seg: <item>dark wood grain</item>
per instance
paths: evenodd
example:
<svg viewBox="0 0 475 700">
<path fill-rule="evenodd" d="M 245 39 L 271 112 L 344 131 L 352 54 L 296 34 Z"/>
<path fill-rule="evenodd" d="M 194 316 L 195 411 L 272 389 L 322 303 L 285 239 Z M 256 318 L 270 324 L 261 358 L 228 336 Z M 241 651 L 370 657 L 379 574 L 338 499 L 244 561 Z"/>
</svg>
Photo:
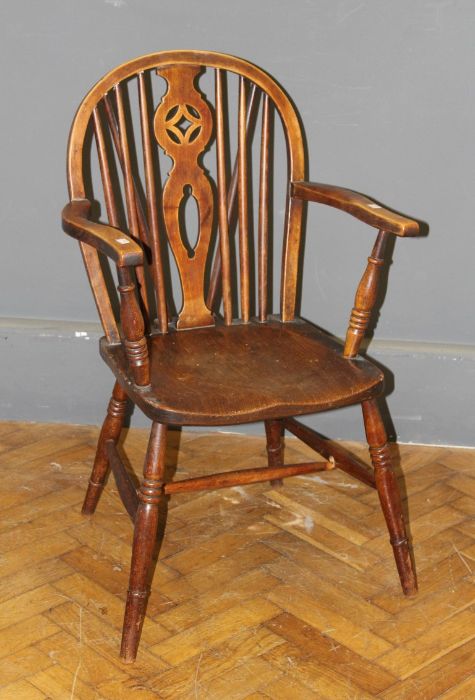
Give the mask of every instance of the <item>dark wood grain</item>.
<svg viewBox="0 0 475 700">
<path fill-rule="evenodd" d="M 232 308 L 231 285 L 230 249 L 229 236 L 226 168 L 226 152 L 223 95 L 224 88 L 223 81 L 223 72 L 218 68 L 215 73 L 216 87 L 216 139 L 218 198 L 218 214 L 221 269 L 222 277 L 221 284 L 223 300 L 224 318 L 226 324 L 231 325 L 233 315 Z"/>
<path fill-rule="evenodd" d="M 248 199 L 248 187 L 249 177 L 248 170 L 246 117 L 247 109 L 247 89 L 244 77 L 240 76 L 239 85 L 239 105 L 238 128 L 238 196 L 239 228 L 240 283 L 241 301 L 241 318 L 246 324 L 250 318 L 250 271 L 249 248 L 249 222 Z"/>
<path fill-rule="evenodd" d="M 94 513 L 105 483 L 109 469 L 109 454 L 107 445 L 111 443 L 114 444 L 118 441 L 123 425 L 126 412 L 127 400 L 127 396 L 120 384 L 116 381 L 108 407 L 106 417 L 102 427 L 96 450 L 96 454 L 95 459 L 82 509 L 82 513 L 86 515 L 90 515 Z"/>
<path fill-rule="evenodd" d="M 128 178 L 125 160 L 120 134 L 119 123 L 117 115 L 117 110 L 114 106 L 115 102 L 114 91 L 116 87 L 114 83 L 112 91 L 105 94 L 102 100 L 104 107 L 109 131 L 124 181 Z M 138 227 L 138 231 L 140 239 L 143 243 L 148 243 L 148 230 L 146 218 L 142 205 L 142 201 L 139 192 L 139 187 L 136 176 L 132 170 L 130 163 L 128 167 L 129 177 L 131 178 L 132 194 Z"/>
<path fill-rule="evenodd" d="M 94 299 L 107 342 L 115 345 L 121 341 L 119 330 L 107 286 L 105 280 L 97 247 L 80 240 L 79 245 Z"/>
<path fill-rule="evenodd" d="M 139 95 L 141 124 L 147 203 L 147 210 L 150 234 L 149 238 L 152 255 L 152 268 L 155 286 L 157 302 L 158 325 L 162 333 L 167 332 L 169 316 L 167 306 L 161 246 L 160 225 L 158 211 L 158 206 L 156 182 L 156 175 L 154 167 L 153 149 L 151 131 L 151 121 L 149 113 L 147 86 L 143 71 L 139 75 Z"/>
<path fill-rule="evenodd" d="M 128 365 L 135 384 L 141 387 L 149 385 L 150 381 L 150 372 L 147 340 L 144 334 L 144 323 L 136 295 L 136 288 L 131 275 L 130 269 L 122 266 L 118 271 L 119 281 L 118 290 L 120 294 L 120 313 L 123 335 L 123 345 Z"/>
<path fill-rule="evenodd" d="M 111 169 L 104 131 L 104 128 L 100 112 L 99 104 L 93 111 L 93 123 L 101 176 L 104 192 L 104 196 L 108 220 L 111 226 L 118 228 L 120 227 L 116 198 L 112 178 Z"/>
<path fill-rule="evenodd" d="M 119 82 L 114 88 L 116 98 L 118 118 L 118 128 L 121 158 L 124 175 L 124 182 L 126 206 L 129 231 L 134 238 L 139 240 L 142 236 L 142 243 L 148 243 L 147 238 L 142 227 L 139 225 L 138 204 L 137 206 L 138 199 L 130 152 L 127 124 L 124 102 L 123 91 L 127 87 L 123 87 Z M 148 317 L 149 305 L 143 265 L 137 265 L 135 272 L 138 284 L 138 289 L 144 310 Z"/>
<path fill-rule="evenodd" d="M 271 321 L 265 324 L 253 323 L 171 333 L 154 337 L 149 342 L 151 388 L 138 390 L 130 378 L 127 358 L 122 347 L 101 343 L 102 356 L 133 399 L 152 420 L 180 425 L 224 425 L 313 413 L 354 403 L 381 393 L 383 385 L 383 375 L 372 363 L 362 359 L 355 362 L 343 358 L 340 344 L 306 322 L 282 323 Z"/>
<path fill-rule="evenodd" d="M 320 471 L 327 471 L 335 468 L 332 462 L 309 462 L 282 466 L 257 468 L 218 473 L 202 477 L 197 477 L 169 483 L 163 487 L 166 494 L 223 488 L 266 481 L 270 479 L 272 483 L 281 483 L 282 478 Z"/>
<path fill-rule="evenodd" d="M 352 358 L 357 355 L 362 341 L 370 323 L 372 312 L 378 296 L 378 290 L 384 264 L 384 253 L 389 233 L 385 231 L 380 231 L 367 264 L 365 271 L 357 289 L 354 305 L 350 317 L 343 354 L 348 358 Z"/>
<path fill-rule="evenodd" d="M 387 442 L 386 430 L 376 401 L 370 400 L 362 403 L 363 414 L 366 434 L 372 463 L 374 468 L 376 485 L 382 508 L 386 521 L 404 595 L 414 595 L 417 591 L 417 582 L 406 530 L 399 486 L 395 475 Z"/>
<path fill-rule="evenodd" d="M 167 81 L 168 89 L 155 113 L 154 122 L 155 136 L 167 155 L 173 159 L 173 165 L 163 188 L 163 212 L 168 239 L 178 267 L 183 294 L 183 305 L 178 314 L 177 327 L 183 329 L 213 325 L 215 320 L 205 302 L 205 270 L 212 230 L 213 210 L 213 194 L 210 180 L 200 162 L 200 158 L 211 137 L 213 126 L 210 108 L 195 86 L 195 81 L 200 70 L 199 66 L 161 68 L 159 73 Z M 199 235 L 191 253 L 184 243 L 184 233 L 181 229 L 180 207 L 187 187 L 191 188 L 191 195 L 197 202 L 199 214 Z M 186 120 L 191 123 L 184 132 L 180 127 L 180 123 Z"/>
<path fill-rule="evenodd" d="M 138 506 L 138 498 L 137 491 L 130 475 L 127 471 L 123 462 L 120 457 L 113 439 L 106 442 L 106 447 L 109 461 L 119 494 L 130 517 L 134 522 Z"/>
<path fill-rule="evenodd" d="M 282 420 L 265 420 L 266 444 L 266 448 L 269 468 L 274 468 L 283 465 L 284 461 L 284 440 L 283 438 L 284 428 Z M 279 486 L 283 483 L 281 479 L 274 479 L 270 482 L 272 486 Z"/>
<path fill-rule="evenodd" d="M 420 232 L 418 223 L 395 212 L 383 206 L 363 195 L 348 189 L 326 184 L 311 182 L 297 182 L 293 181 L 291 186 L 292 196 L 296 198 L 325 204 L 347 212 L 371 226 L 402 236 L 417 236 Z"/>
<path fill-rule="evenodd" d="M 263 99 L 260 164 L 259 204 L 258 223 L 258 269 L 259 281 L 258 292 L 259 320 L 265 323 L 268 313 L 268 295 L 269 239 L 269 204 L 270 170 L 269 160 L 270 144 L 270 106 L 269 99 L 266 94 Z"/>
<path fill-rule="evenodd" d="M 284 421 L 284 428 L 292 433 L 306 444 L 328 460 L 335 459 L 335 466 L 369 486 L 375 489 L 375 482 L 374 475 L 363 462 L 358 459 L 336 442 L 325 438 L 316 431 L 298 421 L 293 418 L 286 418 Z"/>
<path fill-rule="evenodd" d="M 76 239 L 89 245 L 108 256 L 119 266 L 132 266 L 141 265 L 143 261 L 143 251 L 135 241 L 123 232 L 110 226 L 88 220 L 91 204 L 88 200 L 75 200 L 66 205 L 62 212 L 62 218 L 63 230 Z"/>
<path fill-rule="evenodd" d="M 159 520 L 159 505 L 163 495 L 163 481 L 165 465 L 167 426 L 155 422 L 152 427 L 143 473 L 144 478 L 139 491 L 139 503 L 135 519 L 134 538 L 132 551 L 131 570 L 124 619 L 121 648 L 121 656 L 126 663 L 134 662 L 136 655 L 146 608 L 147 599 L 150 591 L 150 576 Z"/>
<path fill-rule="evenodd" d="M 213 310 L 219 305 L 219 301 L 221 288 L 221 276 L 222 272 L 220 246 L 217 246 L 211 270 L 210 281 L 207 298 L 207 306 Z M 239 161 L 238 154 L 236 154 L 227 196 L 228 223 L 234 224 L 238 187 L 238 173 Z M 256 85 L 252 83 L 247 107 L 246 122 L 246 131 L 249 129 L 259 102 L 259 91 Z"/>
<path fill-rule="evenodd" d="M 302 129 L 293 103 L 274 79 L 247 61 L 220 53 L 200 51 L 166 51 L 136 58 L 107 73 L 85 96 L 74 119 L 69 140 L 67 169 L 70 202 L 63 211 L 63 229 L 78 241 L 105 334 L 100 344 L 101 354 L 117 379 L 98 443 L 96 457 L 82 512 L 94 512 L 112 463 L 120 495 L 135 524 L 130 580 L 124 621 L 121 654 L 126 663 L 135 660 L 147 601 L 161 504 L 168 495 L 270 480 L 273 486 L 290 476 L 338 467 L 378 490 L 404 592 L 410 594 L 417 589 L 402 515 L 400 495 L 390 460 L 385 431 L 375 402 L 384 390 L 383 373 L 358 353 L 376 303 L 388 236 L 416 236 L 418 224 L 351 190 L 308 182 Z M 380 231 L 355 295 L 345 345 L 296 315 L 301 278 L 302 226 L 305 204 L 311 200 L 342 209 Z M 166 483 L 164 473 L 168 425 L 224 426 L 262 420 L 266 428 L 268 467 L 238 469 Z M 361 403 L 374 473 L 344 449 L 294 419 L 299 416 Z M 128 398 L 153 421 L 141 486 L 138 495 L 117 451 Z M 282 127 L 286 142 L 287 182 L 280 203 L 273 189 L 273 117 Z M 323 456 L 324 461 L 284 465 L 283 427 Z M 113 313 L 116 305 L 102 266 L 102 254 L 116 266 L 120 299 L 120 319 Z M 102 186 L 88 185 L 90 128 L 94 134 Z M 190 241 L 186 227 L 187 198 L 196 201 L 198 226 L 196 241 Z M 273 205 L 285 212 L 281 244 L 273 230 Z M 200 86 L 202 73 L 208 69 L 215 78 L 214 94 L 205 96 Z M 173 299 L 171 293 L 174 263 L 182 291 Z M 280 315 L 273 315 L 272 297 L 280 282 Z M 162 176 L 159 149 L 172 161 L 168 173 Z M 216 163 L 216 182 L 207 169 L 207 151 Z M 282 248 L 280 281 L 272 257 Z M 108 220 L 102 223 L 91 217 L 93 208 Z M 138 104 L 128 95 L 134 86 L 138 89 Z M 166 88 L 160 98 L 156 88 L 162 80 Z M 257 245 L 254 251 L 254 221 L 257 225 Z M 237 124 L 237 134 L 230 134 L 230 124 Z M 90 205 L 101 194 L 100 207 Z M 237 104 L 235 121 L 229 107 Z M 175 319 L 170 317 L 173 308 L 180 308 Z M 254 196 L 253 183 L 258 182 L 258 197 Z M 257 200 L 257 215 L 250 207 Z M 253 147 L 254 133 L 260 141 Z"/>
</svg>

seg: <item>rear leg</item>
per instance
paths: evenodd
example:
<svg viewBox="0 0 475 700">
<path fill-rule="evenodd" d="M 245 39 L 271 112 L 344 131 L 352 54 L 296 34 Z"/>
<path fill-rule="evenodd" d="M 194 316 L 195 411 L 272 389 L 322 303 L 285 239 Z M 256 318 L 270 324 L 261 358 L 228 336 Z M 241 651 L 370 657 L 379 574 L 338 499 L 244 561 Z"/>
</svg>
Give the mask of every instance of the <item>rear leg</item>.
<svg viewBox="0 0 475 700">
<path fill-rule="evenodd" d="M 113 389 L 112 396 L 109 403 L 106 417 L 103 424 L 97 446 L 94 464 L 88 486 L 82 509 L 82 513 L 88 515 L 93 514 L 95 510 L 103 489 L 109 469 L 109 463 L 106 446 L 108 440 L 118 441 L 124 422 L 126 412 L 127 400 L 127 395 L 117 381 Z"/>
<path fill-rule="evenodd" d="M 273 467 L 282 466 L 283 464 L 284 450 L 283 429 L 283 421 L 279 419 L 275 419 L 271 420 L 266 420 L 265 425 L 267 444 L 268 467 Z M 270 482 L 272 486 L 281 486 L 283 483 L 282 479 L 275 479 Z"/>
</svg>

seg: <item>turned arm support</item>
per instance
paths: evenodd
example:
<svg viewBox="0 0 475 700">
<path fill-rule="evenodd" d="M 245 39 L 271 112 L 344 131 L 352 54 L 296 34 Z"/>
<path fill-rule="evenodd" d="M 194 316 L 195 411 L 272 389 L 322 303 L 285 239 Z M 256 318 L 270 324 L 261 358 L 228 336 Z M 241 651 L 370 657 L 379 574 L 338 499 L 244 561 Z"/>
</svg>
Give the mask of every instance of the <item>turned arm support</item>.
<svg viewBox="0 0 475 700">
<path fill-rule="evenodd" d="M 147 341 L 144 333 L 145 329 L 143 317 L 137 298 L 135 287 L 130 267 L 118 267 L 118 275 L 119 281 L 118 290 L 120 294 L 120 317 L 124 337 L 123 341 L 127 358 L 136 385 L 144 387 L 150 385 L 150 371 Z"/>
<path fill-rule="evenodd" d="M 291 183 L 291 195 L 298 199 L 322 203 L 343 210 L 369 225 L 380 229 L 366 268 L 357 289 L 354 305 L 350 317 L 343 354 L 346 358 L 351 359 L 357 355 L 370 321 L 372 312 L 378 296 L 378 289 L 384 266 L 384 256 L 387 242 L 391 234 L 402 236 L 415 236 L 419 234 L 419 224 L 378 204 L 365 196 L 347 189 L 319 183 L 299 181 Z"/>
<path fill-rule="evenodd" d="M 299 181 L 291 183 L 291 196 L 295 198 L 325 204 L 344 211 L 373 227 L 401 236 L 416 236 L 420 233 L 418 222 L 403 216 L 377 203 L 365 196 L 351 190 L 331 185 L 312 182 Z"/>
<path fill-rule="evenodd" d="M 347 331 L 343 354 L 346 358 L 351 359 L 358 354 L 360 346 L 370 322 L 373 309 L 377 299 L 379 284 L 383 270 L 386 245 L 391 234 L 386 231 L 380 231 L 378 235 L 364 272 L 357 289 Z"/>
<path fill-rule="evenodd" d="M 142 313 L 138 302 L 131 268 L 143 264 L 144 258 L 142 248 L 129 236 L 116 228 L 90 221 L 88 217 L 91 205 L 88 199 L 74 200 L 63 209 L 62 220 L 64 231 L 81 242 L 90 245 L 113 260 L 117 266 L 119 282 L 118 289 L 120 296 L 120 314 L 124 347 L 135 383 L 139 386 L 147 386 L 150 382 L 150 375 L 147 343 L 144 333 L 145 327 Z"/>
</svg>

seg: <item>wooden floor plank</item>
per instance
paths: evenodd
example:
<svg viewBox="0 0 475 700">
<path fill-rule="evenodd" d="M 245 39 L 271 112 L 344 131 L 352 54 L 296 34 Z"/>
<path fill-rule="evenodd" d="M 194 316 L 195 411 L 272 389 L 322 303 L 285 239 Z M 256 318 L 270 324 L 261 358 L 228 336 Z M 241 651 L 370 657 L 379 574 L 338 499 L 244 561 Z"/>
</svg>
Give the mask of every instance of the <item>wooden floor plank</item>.
<svg viewBox="0 0 475 700">
<path fill-rule="evenodd" d="M 241 603 L 258 595 L 268 595 L 269 591 L 281 583 L 279 579 L 265 572 L 260 567 L 246 572 L 228 583 L 225 597 L 211 597 L 208 592 L 193 597 L 193 598 L 159 613 L 159 617 L 155 618 L 165 627 L 172 632 L 176 633 L 197 624 L 212 615 L 225 610 L 231 605 Z"/>
<path fill-rule="evenodd" d="M 319 664 L 335 668 L 345 668 L 345 676 L 357 686 L 370 694 L 378 694 L 395 683 L 397 677 L 379 666 L 377 662 L 369 660 L 341 644 L 336 643 L 328 636 L 322 634 L 315 628 L 289 613 L 285 612 L 280 616 L 266 623 L 267 627 L 306 654 L 317 660 Z"/>
<path fill-rule="evenodd" d="M 99 700 L 203 699 L 282 700 L 377 698 L 388 700 L 467 700 L 474 694 L 475 622 L 475 450 L 405 445 L 391 447 L 409 516 L 420 589 L 418 597 L 403 598 L 376 492 L 340 471 L 288 478 L 281 489 L 265 483 L 172 497 L 168 503 L 167 528 L 161 544 L 138 659 L 135 665 L 123 665 L 118 655 L 134 528 L 123 510 L 115 484 L 110 478 L 94 517 L 83 517 L 79 511 L 93 460 L 97 427 L 0 423 L 0 698 Z M 166 464 L 180 478 L 267 464 L 263 437 L 171 430 Z M 138 476 L 141 472 L 149 431 L 130 428 L 123 432 L 120 448 Z M 286 462 L 313 460 L 312 450 L 291 437 L 286 439 Z M 368 464 L 367 447 L 354 443 L 347 446 Z"/>
<path fill-rule="evenodd" d="M 26 648 L 54 634 L 59 628 L 42 615 L 36 615 L 20 622 L 11 624 L 8 628 L 5 628 L 0 639 L 0 659 L 13 654 L 17 654 Z"/>
<path fill-rule="evenodd" d="M 124 681 L 114 680 L 100 684 L 97 689 L 100 694 L 105 700 L 155 700 L 161 696 L 156 692 L 145 687 L 146 681 L 139 681 L 135 678 L 129 678 Z"/>
<path fill-rule="evenodd" d="M 425 666 L 408 677 L 399 681 L 379 695 L 386 700 L 401 700 L 401 698 L 415 698 L 422 700 L 433 700 L 449 689 L 454 689 L 473 674 L 475 651 L 475 639 L 462 645 L 438 658 L 430 664 Z"/>
<path fill-rule="evenodd" d="M 378 658 L 378 664 L 393 673 L 398 672 L 402 679 L 407 678 L 434 661 L 475 638 L 475 610 L 463 610 L 463 611 L 434 627 L 430 626 L 421 634 L 396 648 L 385 653 Z M 402 673 L 398 671 L 403 665 L 404 669 Z"/>
<path fill-rule="evenodd" d="M 315 599 L 306 593 L 284 584 L 270 591 L 268 599 L 316 629 L 336 642 L 341 643 L 357 653 L 364 654 L 366 658 L 373 659 L 393 649 L 392 645 L 368 629 L 349 618 L 322 605 L 316 605 Z"/>
<path fill-rule="evenodd" d="M 21 680 L 0 689 L 0 700 L 24 700 L 47 700 L 48 696 L 35 687 L 30 683 L 25 680 Z"/>
<path fill-rule="evenodd" d="M 76 573 L 56 582 L 55 587 L 62 596 L 63 600 L 74 602 L 76 606 L 104 619 L 107 624 L 119 630 L 122 628 L 124 607 L 122 600 L 89 578 L 80 574 Z M 148 619 L 142 631 L 142 638 L 149 644 L 155 644 L 159 641 L 169 636 L 168 631 L 159 623 Z"/>
<path fill-rule="evenodd" d="M 78 677 L 81 669 L 79 668 L 78 674 L 74 674 L 61 666 L 56 665 L 43 671 L 36 673 L 29 679 L 31 684 L 36 688 L 44 693 L 45 697 L 59 699 L 74 698 L 74 700 L 103 700 L 103 697 L 97 690 L 86 684 Z"/>
<path fill-rule="evenodd" d="M 23 594 L 47 583 L 53 582 L 75 571 L 58 557 L 37 561 L 39 562 L 32 561 L 31 566 L 18 570 L 11 574 L 4 577 L 0 577 L 0 604 L 15 595 L 19 596 Z"/>
<path fill-rule="evenodd" d="M 355 684 L 347 674 L 347 668 L 340 666 L 332 667 L 320 664 L 318 658 L 309 656 L 304 650 L 287 643 L 276 648 L 266 654 L 265 658 L 285 675 L 296 678 L 319 697 L 329 700 L 345 700 L 350 697 L 357 697 L 363 700 L 369 700 L 374 697 Z"/>
<path fill-rule="evenodd" d="M 449 690 L 441 696 L 440 695 L 441 700 L 465 700 L 469 698 L 475 697 L 475 675 L 473 675 L 466 680 L 454 687 Z"/>
<path fill-rule="evenodd" d="M 63 602 L 62 598 L 55 589 L 50 584 L 35 588 L 35 589 L 19 595 L 15 595 L 3 602 L 0 608 L 0 630 L 8 627 L 13 619 L 19 622 L 27 619 L 32 616 L 38 615 L 59 605 Z"/>
<path fill-rule="evenodd" d="M 278 607 L 270 602 L 266 598 L 258 597 L 245 602 L 243 605 L 236 605 L 223 612 L 215 614 L 191 628 L 186 629 L 151 647 L 152 652 L 170 664 L 177 664 L 219 643 L 247 627 L 253 627 L 266 621 L 278 615 L 281 611 Z"/>
<path fill-rule="evenodd" d="M 203 682 L 198 672 L 196 676 L 196 692 L 198 696 L 224 698 L 231 700 L 242 700 L 252 691 L 257 688 L 264 686 L 275 679 L 278 674 L 275 668 L 261 656 L 250 659 L 247 663 L 236 666 L 221 675 L 215 677 L 207 683 Z"/>
<path fill-rule="evenodd" d="M 84 643 L 80 631 L 79 622 L 76 630 L 72 630 L 72 634 L 62 630 L 39 643 L 38 648 L 48 654 L 61 667 L 67 670 L 73 677 L 77 677 L 86 684 L 94 688 L 103 682 L 114 679 L 124 681 L 129 676 L 115 665 L 106 659 L 97 651 L 95 643 Z"/>
<path fill-rule="evenodd" d="M 354 545 L 346 539 L 326 528 L 316 526 L 309 517 L 296 515 L 291 512 L 281 511 L 276 515 L 266 515 L 265 519 L 279 528 L 308 543 L 347 565 L 361 572 L 371 566 L 375 566 L 378 560 L 369 550 Z"/>
<path fill-rule="evenodd" d="M 34 645 L 22 649 L 2 658 L 0 668 L 0 687 L 6 686 L 27 677 L 31 678 L 35 673 L 40 672 L 53 665 L 53 660 L 46 654 L 41 651 Z"/>
<path fill-rule="evenodd" d="M 137 677 L 162 671 L 168 667 L 165 663 L 155 657 L 145 648 L 140 658 L 130 669 L 125 669 L 124 665 L 117 655 L 117 648 L 120 643 L 120 631 L 103 620 L 90 611 L 75 603 L 66 603 L 48 613 L 47 617 L 71 637 L 77 637 L 77 651 L 80 657 L 81 649 L 85 646 L 93 646 L 95 651 L 110 667 L 115 666 L 120 677 L 125 678 L 125 670 L 128 676 Z"/>
<path fill-rule="evenodd" d="M 190 694 L 193 698 L 196 688 L 197 668 L 201 683 L 209 683 L 215 678 L 242 664 L 247 664 L 250 659 L 261 656 L 272 649 L 284 643 L 283 639 L 264 626 L 259 626 L 245 629 L 229 637 L 220 643 L 191 658 L 165 671 L 150 682 L 150 687 L 160 692 L 161 697 L 172 699 Z M 259 684 L 258 678 L 255 685 Z"/>
</svg>

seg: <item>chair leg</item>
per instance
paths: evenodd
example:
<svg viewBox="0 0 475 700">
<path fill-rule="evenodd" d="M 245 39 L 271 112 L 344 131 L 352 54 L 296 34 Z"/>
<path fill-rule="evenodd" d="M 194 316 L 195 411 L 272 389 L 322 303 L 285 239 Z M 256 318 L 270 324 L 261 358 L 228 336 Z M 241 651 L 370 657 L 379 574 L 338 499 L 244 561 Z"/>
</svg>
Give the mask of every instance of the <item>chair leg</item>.
<svg viewBox="0 0 475 700">
<path fill-rule="evenodd" d="M 130 663 L 135 660 L 140 639 L 142 626 L 145 614 L 148 596 L 150 591 L 150 578 L 158 528 L 159 518 L 159 505 L 163 497 L 163 478 L 164 474 L 167 431 L 167 426 L 159 423 L 153 423 L 144 466 L 144 478 L 139 491 L 139 505 L 136 513 L 131 568 L 123 628 L 121 650 L 121 656 L 126 663 Z"/>
<path fill-rule="evenodd" d="M 116 443 L 119 438 L 123 425 L 126 411 L 127 399 L 127 395 L 117 381 L 113 389 L 112 396 L 109 403 L 106 417 L 103 424 L 97 446 L 95 459 L 85 498 L 82 507 L 82 513 L 86 515 L 90 515 L 94 513 L 103 489 L 109 468 L 109 462 L 107 454 L 106 445 L 108 440 L 112 440 Z"/>
<path fill-rule="evenodd" d="M 370 400 L 362 403 L 363 416 L 371 460 L 375 471 L 375 480 L 382 508 L 386 521 L 403 592 L 407 595 L 414 595 L 417 591 L 417 583 L 406 531 L 399 487 L 393 468 L 388 445 L 386 432 L 376 400 Z"/>
<path fill-rule="evenodd" d="M 283 464 L 284 449 L 283 432 L 283 421 L 278 419 L 276 420 L 266 420 L 265 425 L 267 445 L 268 466 L 273 467 L 282 466 Z M 283 483 L 282 479 L 275 479 L 270 481 L 272 486 L 281 486 Z"/>
</svg>

